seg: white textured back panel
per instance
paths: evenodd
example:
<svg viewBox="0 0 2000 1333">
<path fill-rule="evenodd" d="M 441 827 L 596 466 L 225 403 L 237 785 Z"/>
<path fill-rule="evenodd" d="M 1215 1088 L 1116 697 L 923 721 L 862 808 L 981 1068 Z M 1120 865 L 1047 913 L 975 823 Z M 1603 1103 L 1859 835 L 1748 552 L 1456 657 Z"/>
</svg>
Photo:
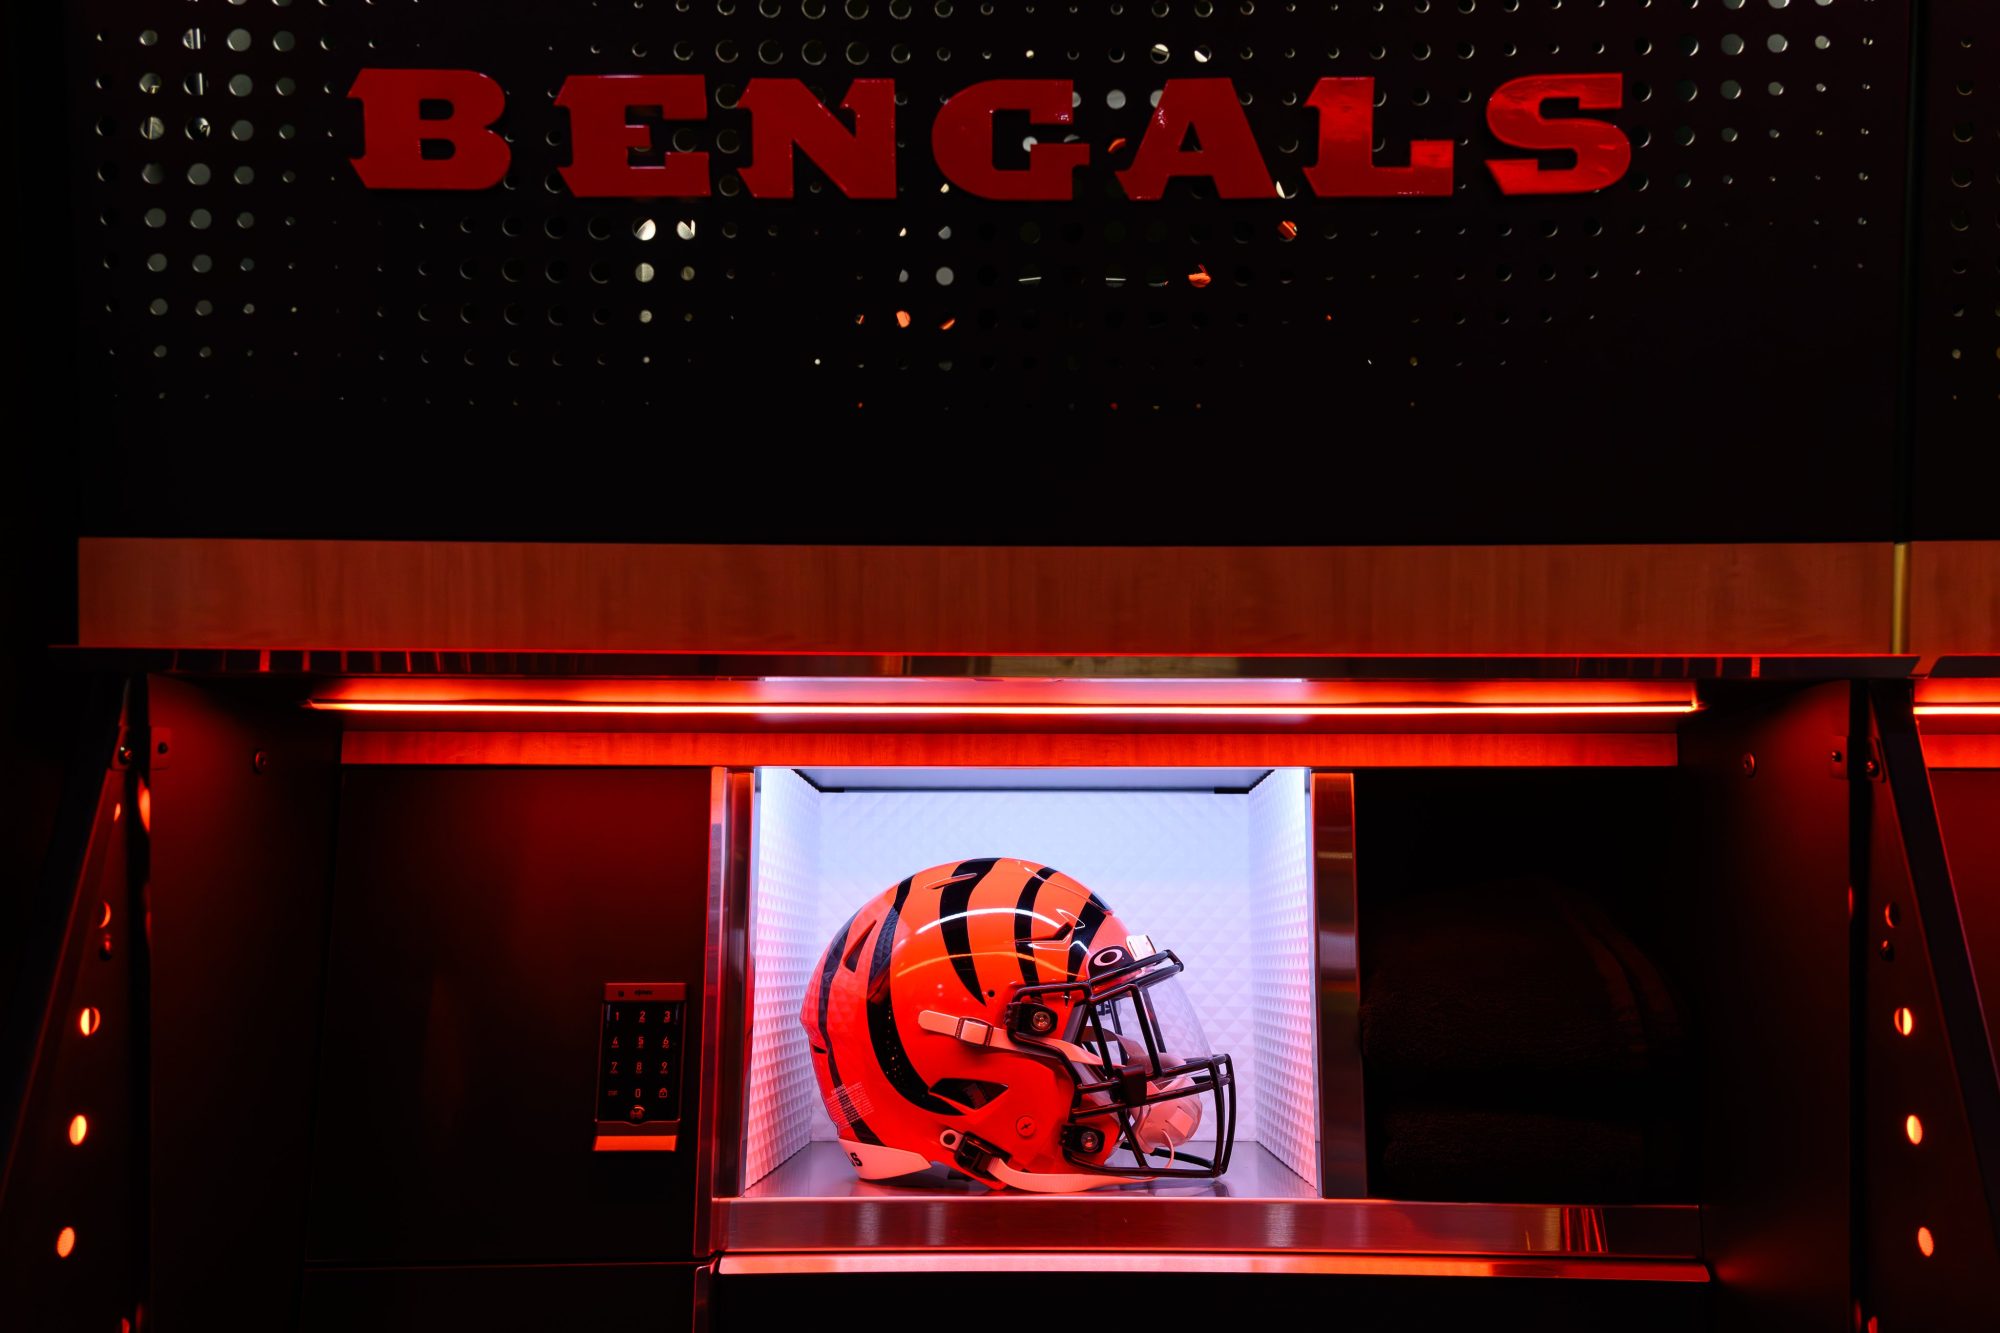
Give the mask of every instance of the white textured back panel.
<svg viewBox="0 0 2000 1333">
<path fill-rule="evenodd" d="M 1261 954 L 1252 989 L 1257 1120 L 1246 1128 L 1268 1151 L 1308 1182 L 1318 1184 L 1318 1126 L 1315 986 L 1308 772 L 1297 769 L 1275 770 L 1248 795 L 1248 871 L 1251 923 Z"/>
<path fill-rule="evenodd" d="M 766 768 L 758 771 L 758 795 L 753 821 L 753 868 L 750 904 L 752 1039 L 746 1080 L 744 1186 L 749 1187 L 811 1141 L 815 1119 L 830 1126 L 818 1096 L 804 1028 L 799 1018 L 811 970 L 831 934 L 820 929 L 820 901 L 818 792 L 789 768 Z"/>
<path fill-rule="evenodd" d="M 1022 859 L 1057 868 L 1100 895 L 1130 928 L 1173 950 L 1187 966 L 1182 980 L 1214 1050 L 1232 1054 L 1238 1079 L 1238 1139 L 1252 1141 L 1258 1118 L 1250 911 L 1247 878 L 1248 797 L 1194 792 L 880 791 L 820 794 L 821 901 L 818 936 L 823 944 L 858 905 L 913 872 L 950 861 L 992 856 Z M 830 1139 L 834 1132 L 821 1109 L 815 1133 Z M 1207 1125 L 1198 1138 L 1213 1137 Z"/>
</svg>

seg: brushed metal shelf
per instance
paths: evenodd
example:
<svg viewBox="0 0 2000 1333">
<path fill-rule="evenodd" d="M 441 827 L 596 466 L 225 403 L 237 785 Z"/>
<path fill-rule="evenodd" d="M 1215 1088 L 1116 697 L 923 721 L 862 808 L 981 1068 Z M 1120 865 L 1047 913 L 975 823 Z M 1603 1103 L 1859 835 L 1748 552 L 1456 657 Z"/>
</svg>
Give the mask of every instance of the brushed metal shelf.
<svg viewBox="0 0 2000 1333">
<path fill-rule="evenodd" d="M 866 1183 L 855 1178 L 837 1144 L 814 1142 L 737 1197 L 715 1201 L 716 1243 L 728 1254 L 881 1251 L 1033 1251 L 1222 1254 L 1320 1254 L 1697 1261 L 1701 1256 L 1699 1209 L 1693 1205 L 1604 1205 L 1418 1202 L 1376 1199 L 1323 1199 L 1261 1147 L 1242 1143 L 1227 1178 L 1214 1182 L 1130 1185 L 1070 1197 L 1001 1193 L 938 1175 L 902 1183 Z"/>
</svg>

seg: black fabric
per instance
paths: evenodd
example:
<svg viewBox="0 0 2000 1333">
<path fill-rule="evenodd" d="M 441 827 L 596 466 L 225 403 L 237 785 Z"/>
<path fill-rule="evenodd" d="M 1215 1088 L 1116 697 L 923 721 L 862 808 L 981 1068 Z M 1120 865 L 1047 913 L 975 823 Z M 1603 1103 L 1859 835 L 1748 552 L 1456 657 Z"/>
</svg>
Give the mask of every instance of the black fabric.
<svg viewBox="0 0 2000 1333">
<path fill-rule="evenodd" d="M 1678 1004 L 1658 968 L 1582 892 L 1547 877 L 1521 876 L 1408 894 L 1378 905 L 1365 940 L 1360 1035 L 1370 1116 L 1371 1191 L 1393 1197 L 1594 1202 L 1676 1198 L 1688 1191 L 1683 1111 L 1687 1099 L 1684 1031 Z"/>
<path fill-rule="evenodd" d="M 1424 1107 L 1396 1110 L 1382 1116 L 1381 1169 L 1395 1181 L 1398 1198 L 1604 1203 L 1636 1201 L 1646 1195 L 1649 1178 L 1646 1134 L 1639 1124 L 1617 1118 L 1532 1111 Z"/>
</svg>

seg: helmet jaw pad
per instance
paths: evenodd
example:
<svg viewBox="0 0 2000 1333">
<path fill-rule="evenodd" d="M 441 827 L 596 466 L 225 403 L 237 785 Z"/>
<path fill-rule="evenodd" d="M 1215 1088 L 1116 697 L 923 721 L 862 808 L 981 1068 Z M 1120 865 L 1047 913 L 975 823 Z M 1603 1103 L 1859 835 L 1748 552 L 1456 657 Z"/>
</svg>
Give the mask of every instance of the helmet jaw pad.
<svg viewBox="0 0 2000 1333">
<path fill-rule="evenodd" d="M 920 1153 L 881 1144 L 868 1144 L 842 1138 L 839 1142 L 859 1178 L 870 1181 L 894 1178 L 928 1171 L 933 1163 Z"/>
</svg>

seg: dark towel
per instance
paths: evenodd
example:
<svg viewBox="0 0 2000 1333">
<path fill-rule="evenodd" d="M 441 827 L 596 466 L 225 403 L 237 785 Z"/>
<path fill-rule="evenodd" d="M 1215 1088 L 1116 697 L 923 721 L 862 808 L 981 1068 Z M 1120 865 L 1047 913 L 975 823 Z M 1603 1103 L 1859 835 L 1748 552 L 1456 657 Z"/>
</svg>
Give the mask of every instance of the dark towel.
<svg viewBox="0 0 2000 1333">
<path fill-rule="evenodd" d="M 1507 1202 L 1604 1203 L 1634 1201 L 1649 1197 L 1655 1184 L 1646 1132 L 1635 1123 L 1551 1113 L 1426 1108 L 1394 1110 L 1379 1117 L 1378 1182 L 1394 1185 L 1384 1192 L 1403 1199 Z"/>
<path fill-rule="evenodd" d="M 1620 1202 L 1685 1198 L 1691 1189 L 1685 1144 L 1688 1095 L 1679 1009 L 1659 971 L 1586 897 L 1550 879 L 1527 876 L 1401 895 L 1372 909 L 1361 939 L 1363 974 L 1359 1020 L 1369 1118 L 1371 1191 L 1397 1198 L 1542 1202 Z"/>
<path fill-rule="evenodd" d="M 1674 1004 L 1656 969 L 1580 895 L 1548 879 L 1525 877 L 1414 895 L 1380 907 L 1360 943 L 1365 973 L 1358 1021 L 1366 1073 L 1396 1079 L 1489 1074 L 1626 1079 L 1651 1075 L 1678 1052 L 1682 1035 Z"/>
</svg>

